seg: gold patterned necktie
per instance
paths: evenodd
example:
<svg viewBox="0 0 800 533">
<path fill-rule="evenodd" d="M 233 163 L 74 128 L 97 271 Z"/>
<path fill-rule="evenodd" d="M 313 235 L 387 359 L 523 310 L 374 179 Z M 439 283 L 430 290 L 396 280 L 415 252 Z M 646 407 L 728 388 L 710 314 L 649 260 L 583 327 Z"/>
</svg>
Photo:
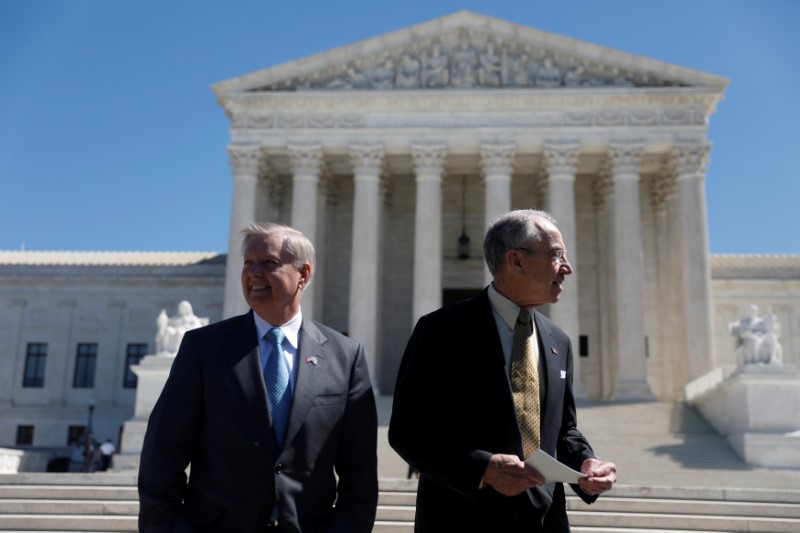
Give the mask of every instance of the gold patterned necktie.
<svg viewBox="0 0 800 533">
<path fill-rule="evenodd" d="M 538 345 L 534 335 L 531 315 L 527 309 L 521 308 L 515 325 L 511 356 L 510 372 L 512 389 L 523 446 L 525 460 L 540 447 L 540 409 L 538 363 Z"/>
</svg>

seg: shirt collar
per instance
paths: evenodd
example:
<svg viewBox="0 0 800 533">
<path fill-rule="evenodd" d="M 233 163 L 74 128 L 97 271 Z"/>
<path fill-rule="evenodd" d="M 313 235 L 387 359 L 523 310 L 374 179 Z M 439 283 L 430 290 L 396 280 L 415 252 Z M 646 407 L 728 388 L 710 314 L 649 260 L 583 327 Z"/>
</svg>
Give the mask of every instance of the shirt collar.
<svg viewBox="0 0 800 533">
<path fill-rule="evenodd" d="M 509 330 L 514 330 L 521 307 L 510 300 L 502 294 L 495 288 L 492 282 L 488 289 L 488 296 L 493 309 L 503 320 Z"/>
<path fill-rule="evenodd" d="M 270 329 L 277 327 L 284 333 L 285 338 L 296 350 L 298 347 L 298 339 L 302 321 L 302 310 L 298 310 L 297 314 L 285 324 L 277 326 L 271 324 L 260 317 L 257 313 L 253 312 L 254 320 L 257 332 L 258 338 L 262 339 Z"/>
</svg>

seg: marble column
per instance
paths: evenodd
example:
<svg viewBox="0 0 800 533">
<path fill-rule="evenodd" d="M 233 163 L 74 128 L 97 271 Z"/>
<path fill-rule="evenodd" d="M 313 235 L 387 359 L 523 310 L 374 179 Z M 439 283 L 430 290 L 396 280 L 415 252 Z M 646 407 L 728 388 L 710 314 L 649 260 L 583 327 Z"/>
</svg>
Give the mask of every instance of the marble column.
<svg viewBox="0 0 800 533">
<path fill-rule="evenodd" d="M 666 401 L 673 401 L 674 382 L 674 360 L 672 347 L 675 331 L 672 323 L 676 309 L 670 304 L 672 291 L 670 263 L 672 253 L 667 212 L 667 199 L 673 193 L 675 185 L 674 165 L 668 164 L 658 176 L 654 177 L 651 187 L 651 204 L 654 216 L 655 252 L 655 291 L 656 311 L 657 315 L 654 319 L 655 325 L 650 343 L 651 357 L 657 357 L 655 366 L 659 382 L 656 393 L 659 400 Z"/>
<path fill-rule="evenodd" d="M 616 318 L 613 312 L 614 280 L 610 273 L 615 251 L 612 231 L 613 225 L 610 220 L 611 216 L 612 190 L 612 163 L 606 158 L 601 164 L 597 175 L 592 185 L 593 191 L 593 201 L 596 211 L 596 244 L 597 267 L 595 275 L 598 292 L 599 326 L 600 338 L 597 343 L 600 349 L 599 373 L 601 381 L 599 391 L 599 399 L 606 400 L 611 399 L 615 391 L 616 377 L 618 373 L 618 360 L 616 356 L 616 340 L 614 335 Z"/>
<path fill-rule="evenodd" d="M 234 146 L 228 148 L 233 177 L 233 187 L 225 281 L 223 311 L 223 318 L 241 314 L 247 311 L 248 307 L 242 295 L 241 280 L 242 259 L 241 246 L 242 241 L 241 230 L 254 221 L 257 204 L 257 187 L 259 165 L 262 155 L 260 147 L 256 146 Z"/>
<path fill-rule="evenodd" d="M 378 390 L 379 382 L 377 378 L 378 349 L 381 330 L 379 317 L 380 313 L 380 244 L 382 212 L 381 178 L 384 162 L 384 150 L 381 144 L 359 144 L 348 147 L 354 172 L 354 198 L 349 303 L 349 335 L 363 344 L 368 361 L 373 387 Z"/>
<path fill-rule="evenodd" d="M 673 153 L 677 166 L 677 215 L 683 247 L 681 255 L 683 262 L 681 266 L 684 273 L 683 295 L 684 306 L 682 315 L 685 321 L 686 333 L 686 343 L 685 350 L 687 361 L 688 381 L 695 379 L 712 370 L 715 366 L 712 337 L 713 328 L 710 283 L 710 275 L 705 190 L 705 167 L 709 150 L 708 143 L 680 143 L 675 146 Z"/>
<path fill-rule="evenodd" d="M 684 294 L 683 290 L 685 273 L 683 269 L 684 260 L 682 256 L 684 247 L 681 224 L 679 217 L 677 186 L 676 178 L 677 174 L 676 162 L 675 158 L 670 158 L 668 164 L 671 177 L 671 185 L 665 191 L 666 217 L 666 246 L 668 253 L 666 267 L 666 291 L 667 297 L 665 302 L 667 321 L 664 327 L 668 329 L 669 340 L 668 353 L 670 361 L 671 400 L 680 401 L 684 399 L 684 384 L 688 382 L 687 364 L 685 351 L 686 341 L 686 324 L 683 316 L 684 302 Z"/>
<path fill-rule="evenodd" d="M 653 395 L 647 382 L 645 353 L 644 288 L 638 163 L 643 147 L 632 143 L 610 145 L 609 153 L 613 167 L 613 202 L 611 222 L 615 251 L 610 266 L 614 280 L 614 309 L 615 319 L 614 334 L 616 338 L 619 371 L 615 397 L 619 399 L 652 399 Z"/>
<path fill-rule="evenodd" d="M 288 146 L 288 151 L 292 175 L 291 226 L 304 234 L 312 243 L 316 249 L 321 249 L 323 244 L 316 241 L 317 233 L 319 181 L 324 161 L 324 155 L 321 145 L 317 143 L 308 144 L 292 144 Z M 317 318 L 315 297 L 316 285 L 314 278 L 319 273 L 319 280 L 323 277 L 320 272 L 312 273 L 311 282 L 303 292 L 301 305 L 304 317 L 313 319 Z"/>
<path fill-rule="evenodd" d="M 411 149 L 416 178 L 416 195 L 414 249 L 414 275 L 412 301 L 412 323 L 416 323 L 420 317 L 441 307 L 442 301 L 442 178 L 447 152 L 445 143 L 432 143 L 428 144 L 413 144 Z"/>
<path fill-rule="evenodd" d="M 545 144 L 544 158 L 545 166 L 548 175 L 547 198 L 548 210 L 556 219 L 565 244 L 569 261 L 573 268 L 573 274 L 566 279 L 565 288 L 556 304 L 549 306 L 549 317 L 567 333 L 573 344 L 574 365 L 573 372 L 573 390 L 577 396 L 584 396 L 580 368 L 580 359 L 577 348 L 580 334 L 578 305 L 579 298 L 578 291 L 577 246 L 575 204 L 575 192 L 574 187 L 579 147 L 577 143 Z"/>
<path fill-rule="evenodd" d="M 499 216 L 511 210 L 511 178 L 516 147 L 515 143 L 483 143 L 481 147 L 481 163 L 485 184 L 485 219 L 484 230 L 486 231 Z M 487 284 L 493 280 L 487 265 L 484 265 L 484 279 Z"/>
</svg>

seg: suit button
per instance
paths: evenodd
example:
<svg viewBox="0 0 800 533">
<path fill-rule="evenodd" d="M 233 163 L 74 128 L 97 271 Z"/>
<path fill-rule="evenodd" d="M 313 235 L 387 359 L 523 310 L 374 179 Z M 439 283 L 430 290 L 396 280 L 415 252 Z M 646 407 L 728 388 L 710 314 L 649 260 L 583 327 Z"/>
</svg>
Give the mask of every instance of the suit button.
<svg viewBox="0 0 800 533">
<path fill-rule="evenodd" d="M 284 466 L 282 463 L 278 463 L 275 467 L 274 472 L 275 474 L 279 475 L 282 473 Z"/>
</svg>

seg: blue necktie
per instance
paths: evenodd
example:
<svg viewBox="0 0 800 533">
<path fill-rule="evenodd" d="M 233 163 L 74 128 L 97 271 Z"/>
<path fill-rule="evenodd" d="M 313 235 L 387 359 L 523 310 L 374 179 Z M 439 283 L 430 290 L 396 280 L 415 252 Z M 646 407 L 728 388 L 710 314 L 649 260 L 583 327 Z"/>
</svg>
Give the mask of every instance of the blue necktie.
<svg viewBox="0 0 800 533">
<path fill-rule="evenodd" d="M 291 395 L 289 385 L 289 373 L 285 359 L 282 344 L 285 336 L 279 328 L 273 328 L 266 333 L 265 337 L 273 346 L 266 363 L 264 371 L 264 377 L 270 404 L 273 428 L 278 446 L 282 446 L 289 419 L 291 404 Z"/>
</svg>

